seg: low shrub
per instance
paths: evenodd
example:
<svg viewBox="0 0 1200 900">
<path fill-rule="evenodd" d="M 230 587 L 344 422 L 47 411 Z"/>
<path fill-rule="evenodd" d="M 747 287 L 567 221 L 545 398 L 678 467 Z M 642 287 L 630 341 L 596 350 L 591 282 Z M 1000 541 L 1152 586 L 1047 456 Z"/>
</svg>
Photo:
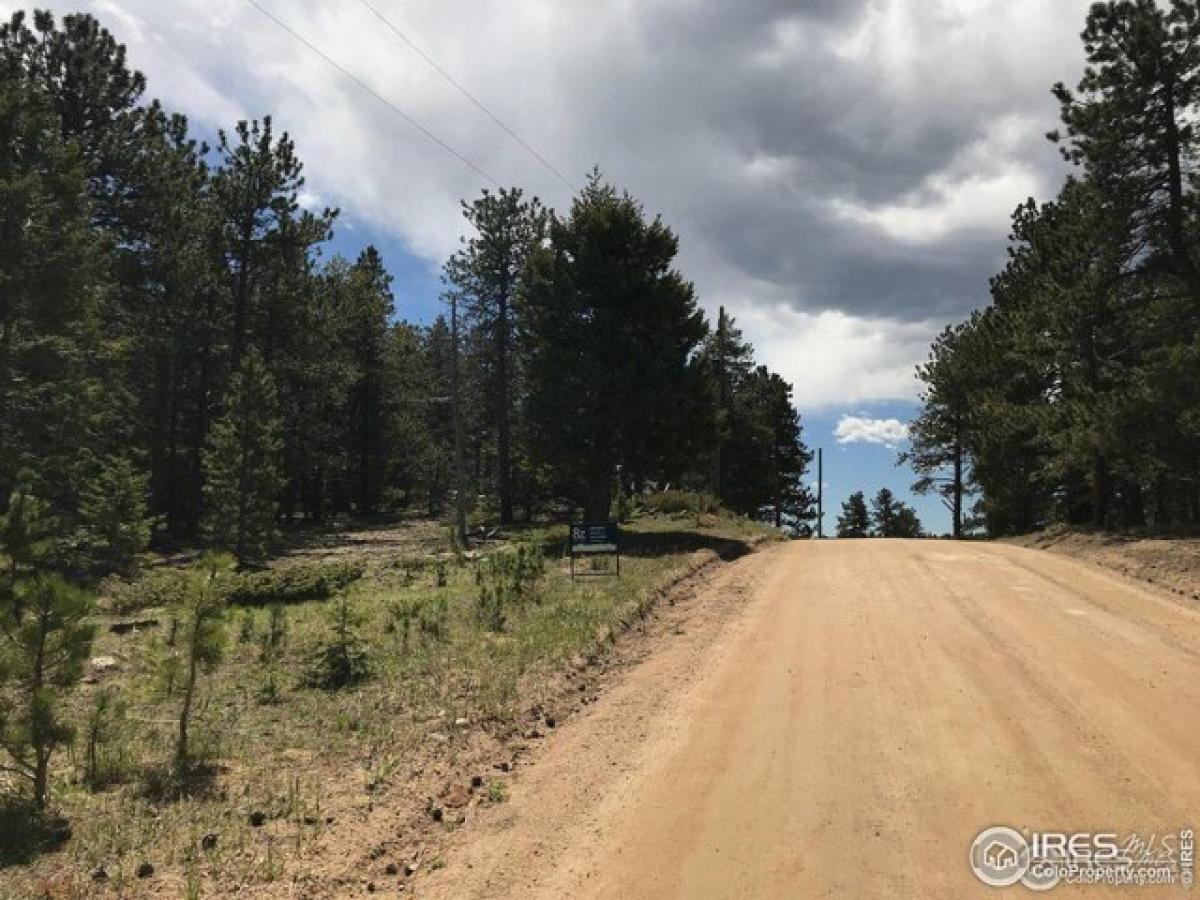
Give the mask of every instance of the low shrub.
<svg viewBox="0 0 1200 900">
<path fill-rule="evenodd" d="M 365 566 L 360 562 L 335 562 L 331 563 L 301 563 L 282 568 L 238 573 L 228 576 L 227 601 L 231 606 L 252 607 L 292 604 L 329 598 L 362 577 Z M 183 569 L 164 568 L 151 571 L 131 584 L 112 579 L 101 587 L 113 612 L 125 614 L 152 607 L 168 606 L 177 601 L 184 589 L 186 576 Z"/>
<path fill-rule="evenodd" d="M 176 601 L 184 589 L 186 575 L 182 569 L 172 568 L 162 568 L 149 571 L 142 577 L 129 583 L 115 578 L 106 579 L 101 585 L 101 594 L 108 598 L 108 604 L 114 613 L 127 614 L 148 608 L 168 606 Z"/>
<path fill-rule="evenodd" d="M 647 509 L 652 512 L 667 515 L 685 514 L 700 515 L 716 515 L 720 510 L 720 504 L 717 499 L 707 493 L 676 490 L 669 490 L 647 495 L 642 498 Z"/>
<path fill-rule="evenodd" d="M 447 598 L 443 593 L 420 604 L 418 619 L 418 626 L 423 637 L 440 642 L 447 637 L 449 607 Z"/>
<path fill-rule="evenodd" d="M 243 606 L 288 605 L 307 601 L 328 599 L 362 577 L 365 569 L 361 563 L 351 562 L 299 564 L 283 568 L 241 573 L 232 579 L 227 600 L 231 605 Z"/>
<path fill-rule="evenodd" d="M 519 544 L 514 551 L 502 551 L 485 558 L 476 569 L 476 581 L 479 587 L 476 610 L 478 620 L 493 632 L 503 631 L 507 617 L 504 610 L 507 605 L 523 606 L 529 600 L 536 602 L 541 599 L 538 590 L 539 582 L 545 571 L 544 555 L 540 547 L 533 545 Z"/>
</svg>

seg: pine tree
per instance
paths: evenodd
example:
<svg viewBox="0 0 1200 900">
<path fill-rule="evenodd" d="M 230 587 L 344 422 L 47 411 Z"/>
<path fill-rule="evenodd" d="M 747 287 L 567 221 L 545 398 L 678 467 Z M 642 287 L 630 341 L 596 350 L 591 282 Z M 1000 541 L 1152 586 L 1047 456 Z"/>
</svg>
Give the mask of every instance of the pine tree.
<svg viewBox="0 0 1200 900">
<path fill-rule="evenodd" d="M 731 465 L 725 450 L 735 429 L 732 421 L 734 398 L 754 366 L 753 351 L 749 343 L 743 340 L 741 331 L 723 306 L 719 308 L 716 326 L 705 339 L 697 356 L 697 363 L 704 375 L 710 395 L 713 435 L 711 446 L 712 466 L 712 491 L 714 496 L 728 503 L 726 469 Z"/>
<path fill-rule="evenodd" d="M 450 326 L 444 316 L 438 316 L 430 327 L 423 332 L 420 348 L 420 372 L 416 380 L 417 389 L 414 394 L 426 402 L 419 404 L 420 422 L 425 437 L 420 471 L 428 496 L 427 508 L 431 517 L 441 512 L 453 483 L 454 449 L 454 421 L 447 411 L 453 392 L 453 371 L 454 361 Z"/>
<path fill-rule="evenodd" d="M 88 621 L 94 610 L 93 598 L 56 575 L 40 573 L 18 581 L 13 596 L 0 603 L 0 682 L 15 687 L 12 705 L 0 705 L 0 744 L 12 760 L 10 771 L 28 781 L 35 806 L 42 811 L 48 805 L 50 762 L 56 748 L 70 740 L 73 731 L 59 713 L 64 694 L 78 681 L 89 653 L 95 629 Z"/>
<path fill-rule="evenodd" d="M 869 535 L 870 522 L 869 515 L 863 492 L 859 491 L 853 493 L 842 505 L 842 513 L 837 522 L 837 537 L 842 538 L 865 538 Z"/>
<path fill-rule="evenodd" d="M 487 423 L 495 426 L 496 488 L 501 524 L 510 524 L 513 519 L 513 442 L 515 402 L 522 376 L 515 348 L 517 298 L 521 294 L 529 255 L 543 243 L 549 215 L 536 197 L 526 202 L 520 188 L 500 189 L 496 195 L 485 189 L 481 197 L 471 204 L 463 203 L 463 213 L 475 234 L 463 240 L 464 247 L 446 262 L 444 280 L 462 296 L 470 323 L 478 334 L 482 367 L 481 387 L 491 400 L 485 406 Z"/>
<path fill-rule="evenodd" d="M 871 519 L 874 536 L 885 537 L 893 536 L 897 517 L 899 513 L 900 505 L 891 491 L 886 487 L 880 489 L 871 502 Z"/>
<path fill-rule="evenodd" d="M 923 528 L 914 510 L 905 504 L 901 504 L 893 524 L 893 532 L 891 537 L 900 538 L 918 538 L 924 535 Z"/>
<path fill-rule="evenodd" d="M 1186 286 L 1194 304 L 1200 305 L 1200 274 L 1187 192 L 1189 178 L 1197 163 L 1198 137 L 1193 124 L 1200 98 L 1200 14 L 1195 0 L 1175 0 L 1167 7 L 1153 0 L 1109 0 L 1092 4 L 1082 36 L 1089 64 L 1075 92 L 1058 83 L 1053 91 L 1060 102 L 1067 135 L 1051 134 L 1051 139 L 1063 141 L 1065 158 L 1082 165 L 1110 202 L 1140 207 L 1135 238 L 1154 252 L 1141 255 L 1150 266 L 1163 263 Z"/>
<path fill-rule="evenodd" d="M 678 250 L 678 238 L 658 219 L 647 221 L 640 205 L 628 195 L 621 195 L 594 171 L 565 219 L 552 221 L 549 247 L 536 251 L 519 321 L 529 366 L 531 429 L 537 461 L 552 470 L 557 491 L 582 507 L 589 519 L 608 518 L 617 464 L 630 485 L 676 480 L 694 461 L 696 447 L 709 436 L 702 433 L 703 384 L 699 370 L 688 361 L 707 331 L 691 285 L 671 266 Z"/>
<path fill-rule="evenodd" d="M 148 475 L 139 471 L 127 456 L 112 456 L 101 461 L 97 473 L 84 489 L 81 497 L 80 514 L 84 542 L 94 565 L 98 568 L 128 575 L 134 570 L 138 554 L 149 545 L 154 520 L 147 513 Z"/>
<path fill-rule="evenodd" d="M 234 376 L 225 399 L 225 413 L 213 426 L 205 456 L 205 532 L 213 546 L 233 553 L 239 564 L 261 561 L 271 552 L 277 538 L 276 521 L 279 494 L 284 484 L 279 468 L 282 425 L 277 416 L 274 384 L 258 353 L 252 349 L 244 355 L 241 367 Z"/>
<path fill-rule="evenodd" d="M 815 516 L 814 501 L 802 480 L 812 455 L 803 443 L 799 416 L 791 402 L 792 387 L 781 377 L 762 366 L 741 370 L 731 388 L 724 416 L 726 435 L 722 452 L 722 501 L 732 510 L 771 521 L 778 527 L 786 527 L 798 534 L 804 533 Z"/>
<path fill-rule="evenodd" d="M 239 121 L 232 135 L 220 130 L 217 150 L 223 163 L 214 175 L 211 186 L 218 236 L 229 273 L 227 288 L 232 302 L 230 348 L 233 371 L 239 369 L 244 351 L 254 345 L 273 364 L 277 345 L 286 332 L 282 326 L 293 302 L 288 280 L 280 277 L 280 270 L 302 270 L 308 247 L 327 238 L 337 211 L 326 209 L 319 215 L 299 212 L 297 195 L 304 186 L 303 166 L 287 133 L 276 137 L 270 116 L 260 121 Z"/>
<path fill-rule="evenodd" d="M 347 289 L 349 326 L 347 335 L 354 376 L 349 398 L 351 429 L 351 471 L 357 475 L 357 508 L 360 515 L 374 512 L 379 506 L 383 486 L 387 478 L 388 449 L 384 441 L 389 435 L 385 412 L 386 389 L 385 384 L 390 319 L 394 311 L 390 276 L 384 268 L 382 260 L 374 247 L 367 247 L 350 271 Z"/>
<path fill-rule="evenodd" d="M 885 538 L 909 538 L 921 536 L 921 525 L 913 510 L 901 501 L 897 500 L 892 492 L 886 487 L 880 489 L 871 504 L 871 521 L 874 536 Z"/>
<path fill-rule="evenodd" d="M 109 396 L 100 380 L 100 364 L 108 348 L 99 327 L 99 298 L 104 284 L 100 247 L 90 226 L 91 212 L 80 146 L 62 136 L 61 124 L 54 112 L 54 98 L 39 84 L 8 76 L 0 81 L 0 448 L 0 495 L 12 490 L 19 469 L 36 469 L 40 494 L 58 518 L 67 519 L 76 508 L 89 450 L 106 443 L 101 411 Z M 0 25 L 0 66 L 21 68 L 23 60 L 10 58 L 13 44 L 35 40 L 20 28 Z"/>
<path fill-rule="evenodd" d="M 351 608 L 347 592 L 341 591 L 331 609 L 332 632 L 326 641 L 314 651 L 304 682 L 309 686 L 329 690 L 338 690 L 355 685 L 370 676 L 370 668 L 366 645 L 356 629 L 361 619 Z"/>
<path fill-rule="evenodd" d="M 771 480 L 769 501 L 773 524 L 778 528 L 785 527 L 798 536 L 810 536 L 816 516 L 815 498 L 803 479 L 814 456 L 803 441 L 801 419 L 792 401 L 792 386 L 776 373 L 767 373 L 763 413 L 768 425 L 770 448 L 768 468 Z"/>
<path fill-rule="evenodd" d="M 174 640 L 183 653 L 182 665 L 183 689 L 173 766 L 178 777 L 184 777 L 190 772 L 193 761 L 191 750 L 190 731 L 196 692 L 200 675 L 216 668 L 223 656 L 226 637 L 224 626 L 226 594 L 223 582 L 232 564 L 232 560 L 217 554 L 206 554 L 195 566 L 173 611 L 177 629 Z"/>
<path fill-rule="evenodd" d="M 971 478 L 967 445 L 972 427 L 971 418 L 973 409 L 971 401 L 968 361 L 955 351 L 955 342 L 963 326 L 957 328 L 947 327 L 933 344 L 928 361 L 917 368 L 917 375 L 924 385 L 921 411 L 909 426 L 910 448 L 899 456 L 898 464 L 908 463 L 920 477 L 912 489 L 920 495 L 936 490 L 951 512 L 953 538 L 961 538 L 963 531 L 964 500 Z"/>
<path fill-rule="evenodd" d="M 8 498 L 6 507 L 0 518 L 0 550 L 7 559 L 8 590 L 12 591 L 20 578 L 51 562 L 56 549 L 55 539 L 61 527 L 50 512 L 49 505 L 35 494 L 33 489 L 34 475 L 29 469 L 18 473 L 16 484 Z"/>
<path fill-rule="evenodd" d="M 215 211 L 207 189 L 209 173 L 204 157 L 208 149 L 189 135 L 186 118 L 166 113 L 154 103 L 140 115 L 139 151 L 142 156 L 136 190 L 129 192 L 122 207 L 123 240 L 118 244 L 120 283 L 114 294 L 114 321 L 122 323 L 123 369 L 121 376 L 132 399 L 132 429 L 120 449 L 144 461 L 149 474 L 150 508 L 172 536 L 193 536 L 197 530 L 202 503 L 202 457 L 204 444 L 225 373 L 219 362 L 228 316 L 219 286 L 222 278 L 211 248 Z"/>
</svg>

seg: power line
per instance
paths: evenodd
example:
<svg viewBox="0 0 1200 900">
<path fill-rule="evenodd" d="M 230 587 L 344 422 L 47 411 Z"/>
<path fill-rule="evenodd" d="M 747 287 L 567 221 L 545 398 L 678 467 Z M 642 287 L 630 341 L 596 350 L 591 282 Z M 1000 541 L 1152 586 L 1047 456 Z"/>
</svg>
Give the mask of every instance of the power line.
<svg viewBox="0 0 1200 900">
<path fill-rule="evenodd" d="M 501 183 L 467 157 L 455 149 L 368 84 L 348 70 L 307 39 L 278 18 L 256 0 L 245 0 L 293 38 L 301 43 L 348 79 L 377 99 L 407 123 L 493 185 L 500 189 Z"/>
<path fill-rule="evenodd" d="M 512 139 L 548 170 L 572 192 L 577 187 L 541 154 L 520 136 L 443 68 L 428 54 L 367 0 L 359 1 L 410 48 L 507 134 Z"/>
</svg>

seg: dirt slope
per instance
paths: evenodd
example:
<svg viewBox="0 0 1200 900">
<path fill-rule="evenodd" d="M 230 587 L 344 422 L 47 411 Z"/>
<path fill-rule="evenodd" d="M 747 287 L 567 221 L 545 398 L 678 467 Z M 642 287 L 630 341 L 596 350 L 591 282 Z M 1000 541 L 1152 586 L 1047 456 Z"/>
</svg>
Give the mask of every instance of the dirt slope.
<svg viewBox="0 0 1200 900">
<path fill-rule="evenodd" d="M 1200 600 L 1200 539 L 1192 538 L 1141 537 L 1099 532 L 1080 532 L 1057 528 L 1006 540 L 1012 544 L 1046 550 L 1105 567 L 1141 581 L 1148 582 L 1194 600 Z"/>
<path fill-rule="evenodd" d="M 985 826 L 1160 832 L 1200 819 L 1200 612 L 1190 605 L 1071 560 L 1011 546 L 938 542 L 842 541 L 786 545 L 736 562 L 706 588 L 675 639 L 542 745 L 538 762 L 517 776 L 509 802 L 481 810 L 447 847 L 445 866 L 410 885 L 417 897 L 659 898 L 972 897 L 996 893 L 977 882 L 966 864 L 970 843 Z M 1057 896 L 1155 896 L 1153 889 L 1060 889 Z"/>
</svg>

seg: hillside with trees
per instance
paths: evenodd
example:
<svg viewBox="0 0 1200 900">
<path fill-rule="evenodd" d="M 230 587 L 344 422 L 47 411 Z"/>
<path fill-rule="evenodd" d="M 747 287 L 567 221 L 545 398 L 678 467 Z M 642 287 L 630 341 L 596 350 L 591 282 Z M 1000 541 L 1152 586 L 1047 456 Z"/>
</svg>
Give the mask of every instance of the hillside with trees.
<svg viewBox="0 0 1200 900">
<path fill-rule="evenodd" d="M 1049 136 L 1072 169 L 1057 198 L 1026 201 L 1013 214 L 1007 266 L 991 280 L 991 304 L 941 334 L 918 373 L 925 390 L 907 458 L 922 476 L 915 488 L 942 494 L 953 513 L 955 535 L 965 530 L 963 494 L 979 495 L 973 520 L 994 535 L 1028 532 L 1056 522 L 1100 528 L 1195 531 L 1200 525 L 1200 281 L 1197 165 L 1200 147 L 1195 121 L 1200 105 L 1200 4 L 1185 0 L 1165 6 L 1148 0 L 1096 3 L 1082 35 L 1088 65 L 1077 87 L 1054 86 L 1063 125 Z"/>
<path fill-rule="evenodd" d="M 710 491 L 734 511 L 804 527 L 812 516 L 801 480 L 808 458 L 786 381 L 754 364 L 749 346 L 725 339 L 735 329 L 727 316 L 712 330 L 690 283 L 673 266 L 679 239 L 595 171 L 565 216 L 515 188 L 489 192 L 464 205 L 464 245 L 443 267 L 456 318 L 415 325 L 400 318 L 383 259 L 369 246 L 354 260 L 320 258 L 339 213 L 301 210 L 297 198 L 306 181 L 298 149 L 270 118 L 236 123 L 210 148 L 191 136 L 186 119 L 144 99 L 145 84 L 112 37 L 90 16 L 18 15 L 0 29 L 4 132 L 0 339 L 0 495 L 8 497 L 24 471 L 28 489 L 48 503 L 70 567 L 99 573 L 124 563 L 143 546 L 201 543 L 234 552 L 243 563 L 264 559 L 278 526 L 420 509 L 439 515 L 457 494 L 503 526 L 553 508 L 581 507 L 593 518 L 607 518 L 618 468 L 625 493 L 668 484 Z M 120 524 L 125 546 L 113 549 L 104 537 Z M 126 522 L 99 521 L 118 506 Z"/>
<path fill-rule="evenodd" d="M 353 260 L 326 254 L 339 211 L 302 209 L 305 170 L 295 143 L 271 117 L 231 123 L 209 147 L 181 115 L 152 100 L 117 40 L 91 15 L 17 14 L 0 27 L 0 787 L 0 825 L 11 838 L 44 825 L 62 838 L 61 823 L 49 817 L 56 782 L 95 789 L 129 780 L 130 822 L 158 816 L 154 802 L 194 795 L 213 755 L 197 724 L 215 695 L 237 735 L 260 735 L 244 765 L 268 765 L 274 710 L 286 701 L 324 737 L 347 715 L 340 701 L 319 696 L 379 678 L 370 702 L 421 717 L 470 696 L 470 715 L 510 723 L 525 670 L 580 653 L 629 619 L 691 553 L 763 538 L 771 525 L 806 535 L 815 512 L 803 479 L 810 459 L 789 383 L 760 364 L 723 309 L 714 327 L 676 261 L 680 240 L 667 224 L 594 170 L 566 212 L 553 211 L 515 186 L 463 202 L 463 241 L 443 267 L 445 314 L 430 322 L 409 322 L 380 252 L 368 245 Z M 653 518 L 621 585 L 584 591 L 544 563 L 573 517 L 626 519 L 635 507 Z M 317 544 L 333 523 L 402 534 L 387 561 L 276 565 L 281 551 Z M 514 548 L 473 551 L 477 536 L 518 540 Z M 121 670 L 114 688 L 75 690 Z M 80 852 L 118 840 L 95 830 Z M 338 753 L 377 753 L 348 737 Z M 301 641 L 288 644 L 289 622 L 302 624 Z M 446 674 L 453 663 L 466 667 L 460 683 Z M 241 609 L 236 646 L 227 627 Z M 504 631 L 509 650 L 489 655 Z M 558 600 L 541 605 L 549 581 Z M 136 708 L 141 726 L 121 717 Z"/>
</svg>

